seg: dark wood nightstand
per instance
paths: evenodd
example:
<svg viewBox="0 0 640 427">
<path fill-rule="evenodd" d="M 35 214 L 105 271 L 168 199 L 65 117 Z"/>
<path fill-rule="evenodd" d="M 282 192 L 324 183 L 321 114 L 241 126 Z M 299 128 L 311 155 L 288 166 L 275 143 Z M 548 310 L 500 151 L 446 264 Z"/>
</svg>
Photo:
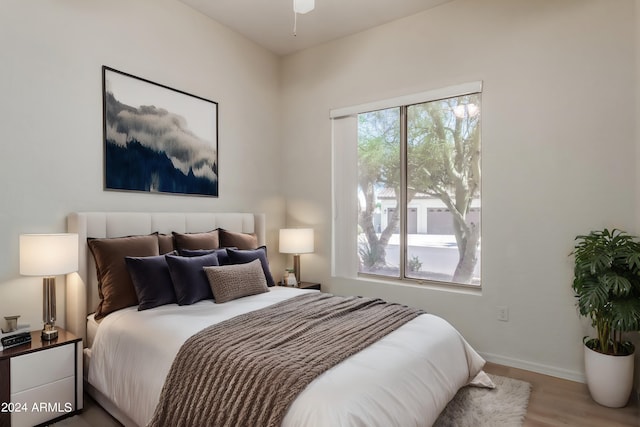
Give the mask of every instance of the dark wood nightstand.
<svg viewBox="0 0 640 427">
<path fill-rule="evenodd" d="M 58 328 L 58 339 L 50 341 L 41 341 L 40 331 L 31 332 L 32 342 L 0 351 L 0 427 L 33 426 L 64 418 L 83 408 L 82 340 L 63 329 Z"/>
<path fill-rule="evenodd" d="M 297 287 L 301 289 L 312 289 L 316 290 L 321 291 L 321 285 L 320 283 L 306 282 L 300 282 Z"/>
<path fill-rule="evenodd" d="M 296 288 L 305 289 L 311 289 L 321 291 L 321 285 L 320 283 L 308 282 L 299 282 L 297 286 L 295 286 Z M 278 281 L 277 286 L 286 287 L 292 287 L 294 286 L 289 286 Z"/>
</svg>

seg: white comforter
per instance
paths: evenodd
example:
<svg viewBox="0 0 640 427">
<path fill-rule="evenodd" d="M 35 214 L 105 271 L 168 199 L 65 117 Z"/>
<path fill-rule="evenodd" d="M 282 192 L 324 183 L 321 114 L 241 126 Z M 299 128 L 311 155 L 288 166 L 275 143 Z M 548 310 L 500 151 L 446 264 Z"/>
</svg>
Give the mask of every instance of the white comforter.
<svg viewBox="0 0 640 427">
<path fill-rule="evenodd" d="M 438 317 L 426 314 L 422 315 L 316 378 L 292 403 L 283 422 L 285 427 L 394 426 L 430 426 L 455 393 L 481 371 L 484 361 L 449 323 Z M 145 426 L 151 418 L 160 395 L 164 380 L 180 347 L 188 337 L 212 324 L 249 311 L 258 309 L 309 291 L 276 287 L 271 292 L 243 298 L 222 304 L 214 304 L 211 300 L 180 307 L 174 304 L 140 312 L 134 307 L 112 313 L 101 322 L 92 347 L 88 379 L 90 384 L 107 397 L 140 426 Z M 284 354 L 282 363 L 288 363 Z"/>
</svg>

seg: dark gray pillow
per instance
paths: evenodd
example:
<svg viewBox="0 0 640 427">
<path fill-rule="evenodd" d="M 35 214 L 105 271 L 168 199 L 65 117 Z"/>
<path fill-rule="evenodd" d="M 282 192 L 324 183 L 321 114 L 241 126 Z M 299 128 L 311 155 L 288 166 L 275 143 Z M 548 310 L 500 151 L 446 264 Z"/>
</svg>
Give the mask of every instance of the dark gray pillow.
<svg viewBox="0 0 640 427">
<path fill-rule="evenodd" d="M 250 262 L 257 259 L 260 260 L 268 287 L 275 286 L 275 282 L 270 271 L 266 250 L 266 246 L 262 246 L 253 250 L 231 249 L 227 247 L 227 252 L 231 264 L 241 264 Z"/>
<path fill-rule="evenodd" d="M 192 257 L 184 257 L 173 255 L 165 255 L 176 296 L 179 305 L 189 305 L 204 299 L 212 299 L 213 295 L 206 275 L 203 269 L 206 266 L 218 266 L 218 260 L 216 255 L 213 253 L 207 255 Z"/>
<path fill-rule="evenodd" d="M 125 257 L 127 268 L 132 280 L 138 300 L 138 310 L 140 311 L 160 306 L 177 302 L 176 296 L 168 265 L 164 255 L 159 256 L 141 257 Z"/>
<path fill-rule="evenodd" d="M 220 249 L 202 249 L 194 250 L 186 249 L 180 250 L 180 255 L 187 257 L 200 256 L 215 253 L 218 259 L 218 264 L 223 265 L 230 264 L 228 255 L 225 248 Z M 236 249 L 235 247 L 231 249 Z"/>
<path fill-rule="evenodd" d="M 208 278 L 214 297 L 216 303 L 222 303 L 247 296 L 268 292 L 268 289 L 265 276 L 262 269 L 261 263 L 257 259 L 248 263 L 222 266 L 203 267 Z"/>
</svg>

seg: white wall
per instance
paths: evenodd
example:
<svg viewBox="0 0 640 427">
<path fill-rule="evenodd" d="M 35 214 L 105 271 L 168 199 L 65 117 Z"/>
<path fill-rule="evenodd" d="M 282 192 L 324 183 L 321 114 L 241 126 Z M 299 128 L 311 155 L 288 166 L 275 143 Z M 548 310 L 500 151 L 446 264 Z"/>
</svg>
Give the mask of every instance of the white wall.
<svg viewBox="0 0 640 427">
<path fill-rule="evenodd" d="M 576 235 L 607 226 L 635 232 L 640 229 L 636 219 L 636 162 L 635 107 L 636 69 L 635 0 L 458 0 L 398 21 L 289 56 L 283 61 L 282 84 L 284 155 L 288 166 L 282 182 L 289 220 L 317 229 L 317 253 L 302 258 L 306 278 L 321 281 L 334 293 L 372 295 L 422 307 L 449 320 L 490 360 L 574 379 L 582 379 L 582 336 L 588 332 L 584 322 L 577 316 L 571 289 L 573 240 Z M 331 131 L 328 110 L 478 80 L 483 83 L 482 295 L 330 277 L 331 191 Z M 510 318 L 507 323 L 497 321 L 497 306 L 508 305 Z"/>
<path fill-rule="evenodd" d="M 18 266 L 18 237 L 20 233 L 65 231 L 67 213 L 80 210 L 203 211 L 254 211 L 267 213 L 268 242 L 275 248 L 278 229 L 284 224 L 284 205 L 279 189 L 279 134 L 279 61 L 276 56 L 175 0 L 2 0 L 0 11 L 0 236 L 0 316 L 18 314 L 35 328 L 41 326 L 42 300 L 40 278 L 20 277 Z M 103 191 L 102 93 L 101 65 L 106 65 L 219 103 L 219 199 Z M 60 277 L 58 291 L 58 324 L 64 324 L 64 291 Z M 280 272 L 282 263 L 273 250 L 276 265 Z"/>
</svg>

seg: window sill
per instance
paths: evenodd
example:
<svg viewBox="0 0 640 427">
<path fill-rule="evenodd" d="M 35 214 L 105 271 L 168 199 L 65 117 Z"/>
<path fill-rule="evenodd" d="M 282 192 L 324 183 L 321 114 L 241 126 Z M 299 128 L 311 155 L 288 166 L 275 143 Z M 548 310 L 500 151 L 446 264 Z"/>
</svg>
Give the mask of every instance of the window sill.
<svg viewBox="0 0 640 427">
<path fill-rule="evenodd" d="M 382 285 L 399 286 L 417 289 L 423 289 L 468 295 L 481 296 L 482 294 L 482 288 L 478 285 L 469 285 L 450 283 L 446 283 L 434 281 L 424 280 L 402 279 L 386 278 L 380 276 L 370 275 L 359 273 L 357 277 L 354 278 L 340 277 L 340 279 L 353 280 L 361 284 L 366 283 L 373 283 Z"/>
</svg>

